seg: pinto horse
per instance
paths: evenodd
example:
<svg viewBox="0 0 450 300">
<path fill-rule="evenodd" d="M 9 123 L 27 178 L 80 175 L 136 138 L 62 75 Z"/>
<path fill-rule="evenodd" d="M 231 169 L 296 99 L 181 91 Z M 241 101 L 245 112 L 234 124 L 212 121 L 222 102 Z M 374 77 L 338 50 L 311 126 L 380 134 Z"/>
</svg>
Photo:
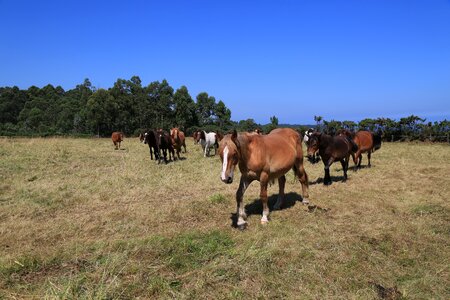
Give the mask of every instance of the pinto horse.
<svg viewBox="0 0 450 300">
<path fill-rule="evenodd" d="M 186 148 L 185 137 L 184 133 L 177 128 L 173 128 L 170 130 L 170 134 L 171 140 L 174 150 L 176 150 L 176 153 L 179 160 L 180 158 L 180 154 L 182 145 L 184 148 L 184 153 L 186 153 Z"/>
<path fill-rule="evenodd" d="M 159 139 L 155 130 L 149 130 L 143 134 L 144 138 L 144 144 L 148 144 L 149 148 L 150 156 L 151 160 L 153 160 L 153 153 L 155 156 L 155 160 L 158 160 L 158 163 L 160 163 L 160 156 Z"/>
<path fill-rule="evenodd" d="M 358 146 L 358 150 L 352 153 L 352 157 L 356 168 L 355 170 L 361 168 L 362 157 L 362 153 L 367 153 L 368 161 L 368 167 L 371 167 L 371 163 L 370 161 L 371 157 L 371 153 L 377 150 L 381 147 L 381 135 L 377 134 L 367 131 L 359 131 L 355 133 L 348 130 L 343 129 L 339 131 L 338 130 L 338 134 L 347 136 L 352 139 L 354 143 Z"/>
<path fill-rule="evenodd" d="M 124 140 L 124 136 L 122 132 L 113 132 L 111 137 L 116 150 L 120 149 L 120 145 L 123 140 Z"/>
<path fill-rule="evenodd" d="M 332 136 L 319 132 L 310 133 L 307 147 L 307 154 L 308 158 L 312 163 L 316 163 L 315 154 L 318 151 L 321 158 L 325 166 L 324 185 L 329 185 L 332 183 L 329 169 L 334 161 L 340 161 L 344 172 L 344 183 L 347 179 L 347 174 L 349 159 L 352 152 L 356 152 L 358 149 L 357 145 L 349 138 L 345 136 Z"/>
<path fill-rule="evenodd" d="M 301 137 L 295 130 L 287 128 L 276 128 L 267 135 L 260 135 L 252 133 L 237 133 L 235 129 L 232 134 L 227 134 L 220 143 L 219 152 L 222 163 L 221 179 L 224 183 L 229 184 L 233 183 L 234 170 L 238 163 L 241 176 L 239 187 L 236 193 L 237 209 L 238 220 L 237 225 L 239 229 L 245 229 L 247 223 L 245 211 L 243 204 L 243 196 L 250 183 L 256 180 L 260 182 L 260 197 L 262 202 L 263 208 L 261 223 L 266 225 L 269 215 L 267 188 L 269 183 L 277 179 L 279 184 L 279 194 L 274 209 L 278 209 L 282 206 L 286 179 L 285 174 L 292 168 L 302 185 L 303 203 L 309 203 L 308 198 L 308 178 L 303 166 L 303 154 L 302 150 Z"/>
<path fill-rule="evenodd" d="M 210 148 L 213 147 L 214 149 L 214 155 L 216 155 L 218 146 L 218 137 L 216 133 L 215 132 L 211 132 L 207 133 L 204 131 L 199 131 L 198 138 L 197 136 L 198 141 L 201 145 L 204 153 L 204 157 L 209 156 L 210 154 Z"/>
</svg>

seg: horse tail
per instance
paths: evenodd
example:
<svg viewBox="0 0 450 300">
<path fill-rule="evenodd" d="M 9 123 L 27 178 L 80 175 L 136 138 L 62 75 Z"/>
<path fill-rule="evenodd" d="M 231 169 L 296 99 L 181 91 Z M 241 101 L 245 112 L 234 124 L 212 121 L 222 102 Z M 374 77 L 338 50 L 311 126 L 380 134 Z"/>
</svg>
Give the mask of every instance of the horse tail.
<svg viewBox="0 0 450 300">
<path fill-rule="evenodd" d="M 381 148 L 381 142 L 382 138 L 380 133 L 375 134 L 373 133 L 372 132 L 373 142 L 373 148 L 372 152 L 373 152 Z"/>
</svg>

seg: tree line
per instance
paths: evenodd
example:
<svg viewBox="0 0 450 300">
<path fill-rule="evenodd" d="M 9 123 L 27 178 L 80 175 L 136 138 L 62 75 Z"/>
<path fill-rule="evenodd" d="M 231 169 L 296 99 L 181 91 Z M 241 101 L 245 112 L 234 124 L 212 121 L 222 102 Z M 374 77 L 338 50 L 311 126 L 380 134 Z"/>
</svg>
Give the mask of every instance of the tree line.
<svg viewBox="0 0 450 300">
<path fill-rule="evenodd" d="M 315 125 L 280 125 L 276 116 L 270 117 L 270 123 L 262 125 L 251 119 L 231 121 L 231 112 L 222 100 L 217 100 L 206 92 L 201 92 L 193 100 L 186 86 L 182 86 L 176 90 L 165 80 L 152 82 L 146 86 L 142 85 L 141 79 L 135 75 L 128 80 L 118 78 L 112 87 L 107 89 L 95 88 L 88 79 L 74 88 L 66 91 L 60 86 L 47 85 L 41 88 L 33 86 L 25 90 L 15 87 L 0 87 L 0 136 L 26 136 L 33 135 L 42 136 L 57 135 L 90 136 L 108 136 L 114 131 L 121 131 L 128 135 L 136 135 L 148 128 L 160 128 L 167 129 L 177 126 L 189 134 L 198 129 L 226 132 L 232 129 L 240 131 L 251 131 L 259 129 L 266 133 L 279 126 L 292 127 L 302 132 L 311 127 L 332 134 L 342 127 L 351 130 L 363 129 L 382 132 L 384 139 L 390 141 L 405 140 L 420 140 L 447 141 L 450 130 L 450 123 L 446 120 L 433 123 L 414 115 L 402 118 L 398 121 L 389 118 L 365 119 L 359 122 L 349 121 L 324 120 L 321 116 L 314 116 Z"/>
<path fill-rule="evenodd" d="M 369 130 L 374 132 L 381 133 L 382 137 L 384 141 L 410 141 L 414 140 L 438 142 L 449 142 L 450 126 L 450 121 L 445 120 L 432 122 L 426 122 L 426 119 L 420 117 L 415 115 L 411 115 L 402 118 L 398 121 L 388 118 L 379 118 L 375 119 L 367 118 L 362 120 L 357 123 L 353 121 L 338 121 L 334 120 L 326 121 L 320 116 L 313 116 L 316 123 L 314 127 L 320 131 L 333 135 L 341 128 L 347 129 L 352 131 L 361 130 Z"/>
<path fill-rule="evenodd" d="M 146 128 L 162 128 L 166 129 L 177 126 L 186 130 L 193 130 L 199 127 L 213 129 L 224 128 L 232 125 L 231 112 L 221 100 L 217 101 L 214 97 L 205 92 L 199 93 L 194 101 L 188 91 L 187 87 L 183 86 L 175 91 L 166 80 L 152 82 L 145 87 L 138 76 L 133 76 L 129 80 L 118 79 L 110 89 L 94 88 L 88 78 L 83 83 L 78 85 L 73 89 L 66 91 L 61 87 L 49 84 L 41 88 L 32 86 L 26 90 L 22 90 L 17 87 L 0 87 L 0 135 L 89 135 L 108 136 L 114 131 L 122 131 L 128 135 L 134 135 Z"/>
</svg>

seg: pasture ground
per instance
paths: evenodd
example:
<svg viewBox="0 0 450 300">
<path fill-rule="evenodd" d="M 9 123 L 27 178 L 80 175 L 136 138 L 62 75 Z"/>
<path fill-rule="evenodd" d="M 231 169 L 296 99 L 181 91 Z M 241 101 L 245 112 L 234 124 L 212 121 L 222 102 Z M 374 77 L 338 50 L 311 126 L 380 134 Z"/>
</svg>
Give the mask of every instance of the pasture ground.
<svg viewBox="0 0 450 300">
<path fill-rule="evenodd" d="M 326 187 L 316 180 L 323 177 L 323 165 L 305 163 L 310 182 L 310 199 L 315 208 L 309 208 L 300 202 L 300 185 L 289 172 L 286 187 L 287 198 L 283 210 L 271 212 L 271 222 L 265 226 L 260 224 L 259 184 L 255 181 L 245 193 L 249 226 L 243 233 L 231 226 L 236 207 L 234 196 L 240 176 L 238 172 L 232 185 L 225 185 L 219 179 L 221 165 L 219 157 L 203 158 L 200 147 L 187 139 L 188 153 L 182 155 L 186 159 L 164 165 L 158 165 L 149 159 L 148 147 L 131 138 L 125 138 L 121 150 L 115 151 L 110 139 L 35 138 L 30 139 L 0 139 L 0 298 L 23 299 L 62 298 L 111 299 L 152 298 L 203 299 L 280 298 L 287 299 L 376 299 L 388 293 L 407 299 L 450 299 L 449 265 L 450 253 L 450 146 L 445 144 L 386 143 L 373 155 L 372 168 L 364 168 L 357 172 L 349 171 L 349 181 L 341 184 L 342 171 L 339 163 L 331 167 L 332 186 Z M 270 203 L 275 203 L 278 184 L 269 187 Z M 364 155 L 363 166 L 368 161 Z"/>
</svg>

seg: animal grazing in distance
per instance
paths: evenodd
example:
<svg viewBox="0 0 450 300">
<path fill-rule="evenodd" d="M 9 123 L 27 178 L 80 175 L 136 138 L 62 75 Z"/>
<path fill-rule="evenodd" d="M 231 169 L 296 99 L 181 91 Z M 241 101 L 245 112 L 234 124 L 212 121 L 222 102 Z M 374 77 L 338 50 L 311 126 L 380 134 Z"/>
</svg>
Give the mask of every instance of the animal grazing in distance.
<svg viewBox="0 0 450 300">
<path fill-rule="evenodd" d="M 111 137 L 116 150 L 120 149 L 121 142 L 124 140 L 124 134 L 121 132 L 113 132 Z"/>
<path fill-rule="evenodd" d="M 316 162 L 315 157 L 316 152 L 318 152 L 323 162 L 325 167 L 324 185 L 328 185 L 332 184 L 329 167 L 336 161 L 340 161 L 343 169 L 344 175 L 343 181 L 347 181 L 347 174 L 349 159 L 352 152 L 356 152 L 358 149 L 356 144 L 349 138 L 345 136 L 332 136 L 319 132 L 315 132 L 310 134 L 307 146 L 307 154 L 308 158 L 312 163 Z"/>
<path fill-rule="evenodd" d="M 245 229 L 247 224 L 245 211 L 243 203 L 243 195 L 250 184 L 255 180 L 260 181 L 260 196 L 263 207 L 263 212 L 261 220 L 261 224 L 266 224 L 269 220 L 269 212 L 267 190 L 268 184 L 278 178 L 279 190 L 279 194 L 274 209 L 280 209 L 283 203 L 285 183 L 286 179 L 285 175 L 291 168 L 299 180 L 302 187 L 303 203 L 309 203 L 308 182 L 308 177 L 303 165 L 302 141 L 299 133 L 292 129 L 288 128 L 278 128 L 273 130 L 268 135 L 260 135 L 252 133 L 237 133 L 235 129 L 233 133 L 225 136 L 220 143 L 219 152 L 222 163 L 221 179 L 224 183 L 229 184 L 233 183 L 234 172 L 237 164 L 241 173 L 241 177 L 239 187 L 236 193 L 237 209 L 237 225 L 239 229 Z"/>
<path fill-rule="evenodd" d="M 358 151 L 351 153 L 353 161 L 356 167 L 355 171 L 361 167 L 362 157 L 362 153 L 367 153 L 368 161 L 368 167 L 371 167 L 371 153 L 381 148 L 381 134 L 375 134 L 369 131 L 362 131 L 352 132 L 348 130 L 343 129 L 338 131 L 338 134 L 347 136 L 347 137 L 351 138 L 358 147 Z"/>
</svg>

